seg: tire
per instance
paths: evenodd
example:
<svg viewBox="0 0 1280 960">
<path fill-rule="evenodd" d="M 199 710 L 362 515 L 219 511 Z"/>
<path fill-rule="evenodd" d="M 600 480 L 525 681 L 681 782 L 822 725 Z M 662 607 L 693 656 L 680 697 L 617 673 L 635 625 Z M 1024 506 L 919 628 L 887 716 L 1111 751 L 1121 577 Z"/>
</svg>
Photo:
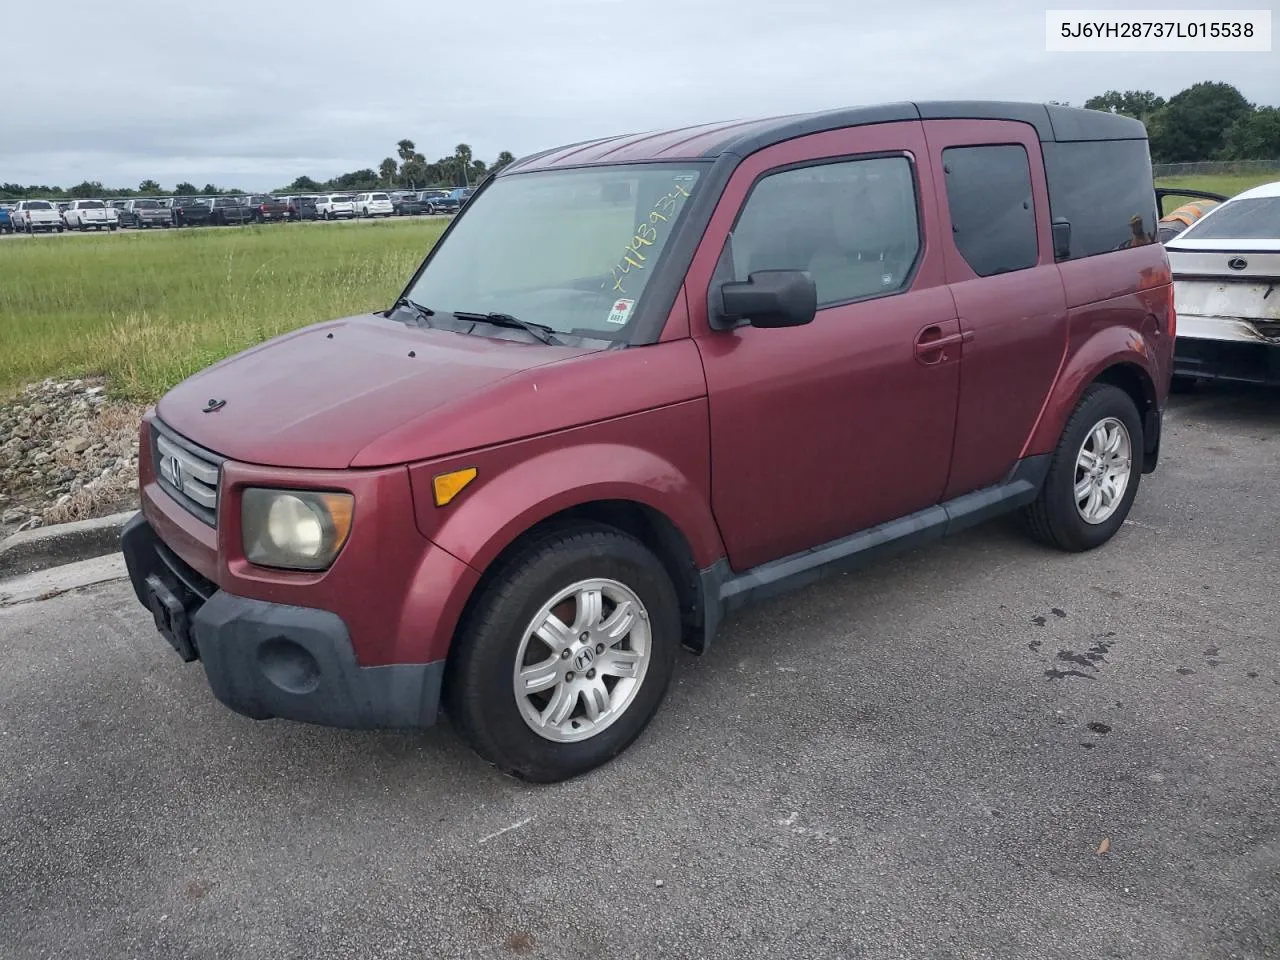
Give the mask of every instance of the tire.
<svg viewBox="0 0 1280 960">
<path fill-rule="evenodd" d="M 1142 475 L 1144 443 L 1141 419 L 1132 399 L 1123 390 L 1108 384 L 1094 384 L 1087 388 L 1065 426 L 1043 485 L 1035 501 L 1022 510 L 1022 518 L 1029 535 L 1043 544 L 1071 552 L 1087 551 L 1102 545 L 1117 532 L 1127 516 L 1137 493 Z M 1079 461 L 1087 441 L 1095 450 L 1098 445 L 1091 436 L 1100 426 L 1121 424 L 1129 445 L 1128 470 L 1123 489 L 1104 517 L 1096 517 L 1094 522 L 1085 519 L 1082 511 L 1094 502 L 1090 491 L 1083 509 L 1076 501 L 1076 487 L 1089 479 Z M 1107 489 L 1106 480 L 1099 480 L 1103 485 L 1099 493 Z"/>
<path fill-rule="evenodd" d="M 446 710 L 456 728 L 479 755 L 509 775 L 535 782 L 554 783 L 585 773 L 618 755 L 638 737 L 659 707 L 669 683 L 681 637 L 681 621 L 677 594 L 663 565 L 640 541 L 614 528 L 585 525 L 557 529 L 527 541 L 496 569 L 462 628 L 447 663 L 444 690 Z M 573 632 L 560 659 L 548 643 L 526 636 L 546 606 L 565 590 L 593 581 L 616 596 L 625 592 L 639 601 L 640 611 L 622 637 L 610 644 L 580 645 L 578 630 L 591 630 L 572 595 L 552 608 Z M 555 698 L 577 688 L 574 683 L 605 692 L 618 712 L 605 712 L 596 721 L 587 718 L 585 697 L 578 691 L 562 699 L 570 711 L 551 732 L 563 731 L 559 740 L 535 731 L 525 712 L 551 708 Z M 530 698 L 516 693 L 517 655 L 524 664 L 546 663 L 559 680 Z M 598 677 L 591 663 L 605 664 L 609 646 L 622 655 L 647 650 L 638 681 L 629 687 L 603 665 Z M 599 626 L 617 611 L 607 593 L 593 622 Z M 594 723 L 603 724 L 597 733 L 588 732 Z M 546 693 L 542 707 L 534 701 Z"/>
</svg>

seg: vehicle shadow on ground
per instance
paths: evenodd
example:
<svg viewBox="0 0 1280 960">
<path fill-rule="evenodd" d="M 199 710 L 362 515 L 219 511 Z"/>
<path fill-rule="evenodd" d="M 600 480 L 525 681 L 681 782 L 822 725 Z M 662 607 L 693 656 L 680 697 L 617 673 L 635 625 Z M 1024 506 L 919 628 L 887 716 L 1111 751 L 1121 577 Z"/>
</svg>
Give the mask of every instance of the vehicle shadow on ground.
<svg viewBox="0 0 1280 960">
<path fill-rule="evenodd" d="M 1238 384 L 1201 382 L 1189 392 L 1176 394 L 1171 399 L 1169 408 L 1174 418 L 1190 419 L 1209 424 L 1218 424 L 1249 428 L 1260 427 L 1280 432 L 1280 388 Z"/>
</svg>

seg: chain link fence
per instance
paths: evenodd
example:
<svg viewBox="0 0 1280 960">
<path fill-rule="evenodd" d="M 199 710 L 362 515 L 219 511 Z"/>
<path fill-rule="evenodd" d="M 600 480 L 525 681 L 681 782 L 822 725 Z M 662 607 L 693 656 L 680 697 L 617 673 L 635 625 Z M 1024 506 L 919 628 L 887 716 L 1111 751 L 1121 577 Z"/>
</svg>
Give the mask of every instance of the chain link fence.
<svg viewBox="0 0 1280 960">
<path fill-rule="evenodd" d="M 1199 175 L 1246 174 L 1280 172 L 1280 160 L 1243 160 L 1239 161 L 1211 161 L 1159 164 L 1153 164 L 1153 176 L 1159 178 Z"/>
</svg>

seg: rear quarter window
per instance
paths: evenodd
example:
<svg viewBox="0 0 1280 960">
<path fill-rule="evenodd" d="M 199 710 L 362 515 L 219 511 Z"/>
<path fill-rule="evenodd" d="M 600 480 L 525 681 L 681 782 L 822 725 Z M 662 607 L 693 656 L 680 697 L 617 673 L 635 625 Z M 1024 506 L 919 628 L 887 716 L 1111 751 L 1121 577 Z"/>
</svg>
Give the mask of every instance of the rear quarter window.
<svg viewBox="0 0 1280 960">
<path fill-rule="evenodd" d="M 1067 259 L 1076 259 L 1157 242 L 1157 211 L 1149 150 L 1146 139 L 1042 143 L 1052 218 L 1070 223 L 1070 252 Z"/>
</svg>

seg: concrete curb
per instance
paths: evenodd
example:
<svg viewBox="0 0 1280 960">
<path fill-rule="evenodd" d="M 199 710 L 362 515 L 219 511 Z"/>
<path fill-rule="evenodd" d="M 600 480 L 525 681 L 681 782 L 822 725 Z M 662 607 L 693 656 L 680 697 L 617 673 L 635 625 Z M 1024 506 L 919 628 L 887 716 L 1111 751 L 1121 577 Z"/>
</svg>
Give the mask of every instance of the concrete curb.
<svg viewBox="0 0 1280 960">
<path fill-rule="evenodd" d="M 124 524 L 137 512 L 133 510 L 105 517 L 41 527 L 15 534 L 0 542 L 0 581 L 51 567 L 80 561 L 113 553 L 120 549 L 120 534 Z"/>
</svg>

